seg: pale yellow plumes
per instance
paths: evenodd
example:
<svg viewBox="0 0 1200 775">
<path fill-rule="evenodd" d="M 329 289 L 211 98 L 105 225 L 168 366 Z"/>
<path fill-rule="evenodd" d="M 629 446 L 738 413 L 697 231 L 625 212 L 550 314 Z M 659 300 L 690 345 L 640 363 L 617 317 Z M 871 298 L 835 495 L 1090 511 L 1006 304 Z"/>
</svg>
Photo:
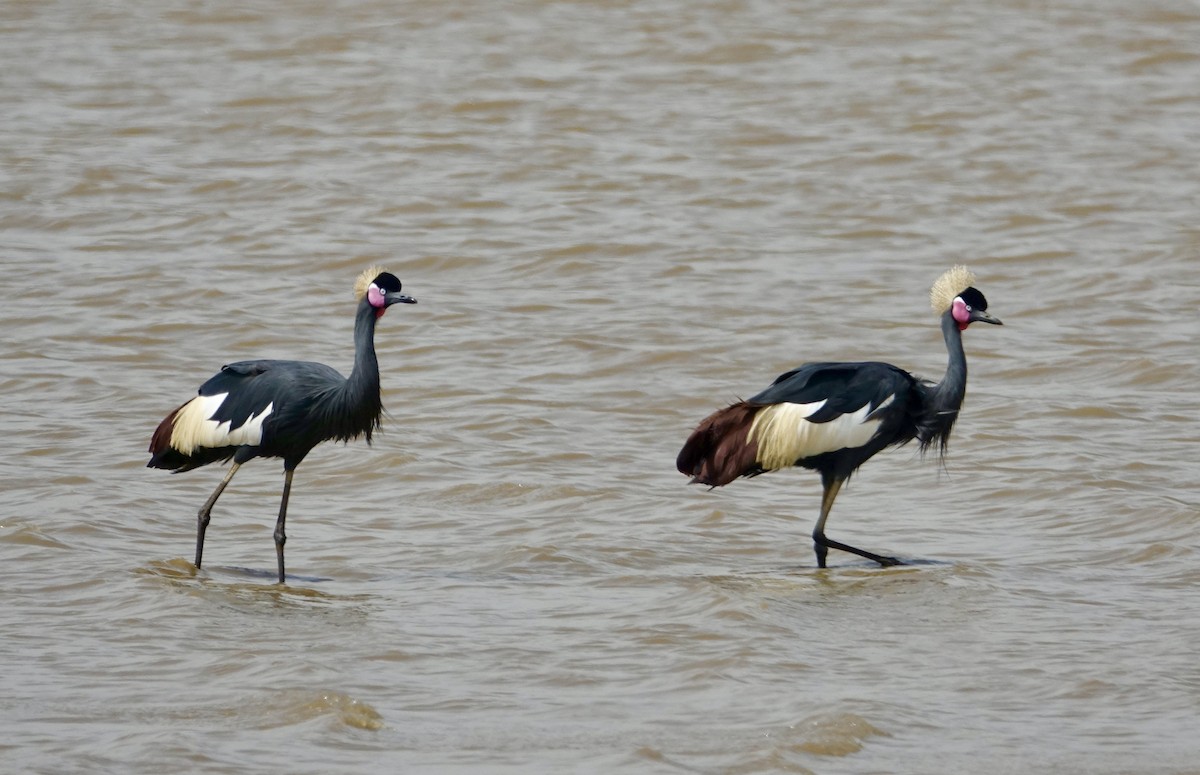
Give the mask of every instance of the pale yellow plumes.
<svg viewBox="0 0 1200 775">
<path fill-rule="evenodd" d="M 950 308 L 954 299 L 965 289 L 975 284 L 975 275 L 964 266 L 959 265 L 951 268 L 941 275 L 933 285 L 930 292 L 930 304 L 936 314 L 940 315 Z"/>
<path fill-rule="evenodd" d="M 357 277 L 354 287 L 355 300 L 362 300 L 366 295 L 368 289 L 372 281 L 380 274 L 388 270 L 376 265 L 365 270 Z"/>
<path fill-rule="evenodd" d="M 868 404 L 855 412 L 839 416 L 828 422 L 814 423 L 806 419 L 821 409 L 827 401 L 822 400 L 811 403 L 781 403 L 765 407 L 757 413 L 748 433 L 748 440 L 758 444 L 756 460 L 765 470 L 776 470 L 794 465 L 800 459 L 848 448 L 865 446 L 878 428 L 879 420 L 871 418 L 872 407 Z M 891 403 L 890 396 L 883 404 Z"/>
<path fill-rule="evenodd" d="M 209 397 L 197 396 L 180 408 L 174 416 L 170 446 L 185 455 L 189 455 L 202 445 L 202 440 L 207 434 L 206 424 L 213 413 L 217 410 L 227 394 Z"/>
<path fill-rule="evenodd" d="M 231 423 L 227 420 L 219 422 L 211 419 L 227 398 L 228 392 L 209 396 L 197 396 L 179 409 L 173 417 L 170 446 L 185 455 L 191 455 L 200 447 L 215 449 L 228 446 L 257 445 L 261 443 L 263 423 L 273 411 L 273 402 L 257 414 L 251 414 L 242 425 L 235 429 L 230 428 Z"/>
</svg>

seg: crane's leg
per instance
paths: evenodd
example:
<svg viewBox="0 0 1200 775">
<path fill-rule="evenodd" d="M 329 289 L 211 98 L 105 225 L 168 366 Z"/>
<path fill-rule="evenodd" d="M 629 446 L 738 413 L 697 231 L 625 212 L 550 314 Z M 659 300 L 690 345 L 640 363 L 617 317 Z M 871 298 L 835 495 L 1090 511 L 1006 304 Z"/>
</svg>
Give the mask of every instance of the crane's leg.
<svg viewBox="0 0 1200 775">
<path fill-rule="evenodd" d="M 879 555 L 844 544 L 827 538 L 824 533 L 824 527 L 835 499 L 844 481 L 822 474 L 823 493 L 820 516 L 813 532 L 814 546 L 819 568 L 825 568 L 828 549 L 832 548 L 858 555 L 876 562 L 885 567 L 902 564 L 897 558 Z"/>
<path fill-rule="evenodd" d="M 197 538 L 195 560 L 195 565 L 198 570 L 201 566 L 204 542 L 206 531 L 211 519 L 211 511 L 215 503 L 241 465 L 235 462 L 231 466 L 228 472 L 198 513 L 197 520 Z"/>
<path fill-rule="evenodd" d="M 286 542 L 285 524 L 287 508 L 293 479 L 294 470 L 288 468 L 285 472 L 285 480 L 280 509 L 274 533 L 274 539 L 276 547 L 278 564 L 279 583 L 285 583 L 284 546 Z"/>
</svg>

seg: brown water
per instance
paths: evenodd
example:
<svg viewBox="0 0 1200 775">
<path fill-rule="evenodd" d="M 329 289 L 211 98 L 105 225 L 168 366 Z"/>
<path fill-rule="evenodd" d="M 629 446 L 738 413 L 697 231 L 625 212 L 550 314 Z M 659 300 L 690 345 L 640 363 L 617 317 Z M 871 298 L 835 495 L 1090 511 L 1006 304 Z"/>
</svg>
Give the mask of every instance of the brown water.
<svg viewBox="0 0 1200 775">
<path fill-rule="evenodd" d="M 1151 773 L 1200 771 L 1200 468 L 1197 457 L 1200 260 L 1200 6 L 1187 2 L 512 2 L 211 3 L 7 2 L 0 6 L 0 402 L 5 452 L 0 458 L 0 769 L 6 773 L 753 772 Z M 912 563 L 889 570 L 835 551 L 828 571 L 814 570 L 810 539 L 820 488 L 811 472 L 782 473 L 712 491 L 686 486 L 672 461 L 700 417 L 804 360 L 882 358 L 937 378 L 946 356 L 924 296 L 934 277 L 955 262 L 970 263 L 1003 326 L 967 332 L 972 385 L 945 470 L 905 448 L 871 460 L 836 504 L 829 535 Z M 389 418 L 376 444 L 319 447 L 298 471 L 289 522 L 289 585 L 274 585 L 273 521 L 282 479 L 277 460 L 246 465 L 215 511 L 202 573 L 191 568 L 195 511 L 222 475 L 216 467 L 177 477 L 143 467 L 155 424 L 224 362 L 256 356 L 315 359 L 349 369 L 353 276 L 375 261 L 397 273 L 421 304 L 391 311 L 378 332 Z"/>
</svg>

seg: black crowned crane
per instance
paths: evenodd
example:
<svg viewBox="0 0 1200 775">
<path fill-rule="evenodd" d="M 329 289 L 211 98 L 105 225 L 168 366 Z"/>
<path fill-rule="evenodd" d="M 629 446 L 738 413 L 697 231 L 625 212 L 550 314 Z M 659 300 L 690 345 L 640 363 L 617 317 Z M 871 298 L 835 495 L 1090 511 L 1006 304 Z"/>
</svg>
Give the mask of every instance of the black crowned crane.
<svg viewBox="0 0 1200 775">
<path fill-rule="evenodd" d="M 416 300 L 401 293 L 401 282 L 392 274 L 374 266 L 359 275 L 354 290 L 357 301 L 354 364 L 349 379 L 322 363 L 281 360 L 256 360 L 229 364 L 200 387 L 198 395 L 169 414 L 159 425 L 151 438 L 149 467 L 185 472 L 214 462 L 233 460 L 232 466 L 198 513 L 195 565 L 201 567 L 205 536 L 212 508 L 241 465 L 256 457 L 283 458 L 285 481 L 274 535 L 280 584 L 285 582 L 284 546 L 287 506 L 295 468 L 316 445 L 328 440 L 348 441 L 362 435 L 370 444 L 372 432 L 380 426 L 381 406 L 379 369 L 373 341 L 377 320 L 395 303 L 416 304 Z"/>
<path fill-rule="evenodd" d="M 881 450 L 917 440 L 922 452 L 933 446 L 943 456 L 966 391 L 967 369 L 961 334 L 973 321 L 1001 325 L 1001 321 L 987 312 L 987 300 L 974 286 L 974 277 L 965 267 L 954 267 L 943 274 L 931 288 L 930 301 L 939 318 L 950 360 L 945 374 L 938 384 L 922 380 L 893 365 L 877 362 L 809 363 L 779 376 L 767 390 L 715 412 L 700 423 L 677 456 L 677 469 L 697 483 L 718 487 L 736 480 L 794 466 L 818 471 L 823 485 L 820 514 L 812 535 L 818 566 L 824 569 L 829 548 L 850 552 L 887 566 L 901 564 L 897 559 L 865 551 L 827 538 L 823 530 L 840 487 L 856 469 Z"/>
</svg>

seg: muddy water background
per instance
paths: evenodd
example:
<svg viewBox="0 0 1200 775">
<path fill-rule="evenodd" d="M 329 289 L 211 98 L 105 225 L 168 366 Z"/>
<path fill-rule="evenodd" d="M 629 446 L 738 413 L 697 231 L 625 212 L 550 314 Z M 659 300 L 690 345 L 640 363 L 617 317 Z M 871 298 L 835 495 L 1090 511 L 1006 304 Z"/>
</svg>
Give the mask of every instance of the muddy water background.
<svg viewBox="0 0 1200 775">
<path fill-rule="evenodd" d="M 1195 772 L 1200 751 L 1197 320 L 1200 297 L 1200 11 L 1194 3 L 1018 2 L 305 2 L 5 3 L 0 8 L 0 424 L 0 770 L 39 773 L 616 772 Z M 820 488 L 811 473 L 779 474 L 712 492 L 686 487 L 672 460 L 688 429 L 705 413 L 805 360 L 883 358 L 936 378 L 946 357 L 924 293 L 944 267 L 969 262 L 1005 327 L 968 331 L 971 389 L 945 471 L 905 449 L 876 458 L 841 495 L 829 534 L 916 563 L 886 571 L 835 551 L 831 569 L 815 571 L 809 540 Z M 282 478 L 275 461 L 246 466 L 215 511 L 203 573 L 191 569 L 195 510 L 221 476 L 216 468 L 175 477 L 143 468 L 151 429 L 224 361 L 295 356 L 349 368 L 353 276 L 375 261 L 394 270 L 421 304 L 391 311 L 377 337 L 390 420 L 375 446 L 320 447 L 299 470 L 289 524 L 289 586 L 273 585 L 272 525 Z"/>
</svg>

